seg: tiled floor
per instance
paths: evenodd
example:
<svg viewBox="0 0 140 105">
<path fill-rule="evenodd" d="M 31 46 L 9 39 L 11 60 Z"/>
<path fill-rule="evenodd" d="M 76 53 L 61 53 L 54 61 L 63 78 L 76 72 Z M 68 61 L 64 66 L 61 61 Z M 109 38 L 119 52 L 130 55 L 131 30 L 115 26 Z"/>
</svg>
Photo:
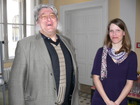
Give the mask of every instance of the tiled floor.
<svg viewBox="0 0 140 105">
<path fill-rule="evenodd" d="M 80 97 L 79 102 L 80 100 L 79 104 L 82 105 L 90 105 L 91 103 L 90 104 L 91 95 L 83 92 L 80 92 Z"/>
<path fill-rule="evenodd" d="M 91 86 L 86 85 L 82 84 L 80 84 L 80 103 L 79 101 L 80 105 L 90 105 L 91 103 L 90 104 L 91 98 Z"/>
</svg>

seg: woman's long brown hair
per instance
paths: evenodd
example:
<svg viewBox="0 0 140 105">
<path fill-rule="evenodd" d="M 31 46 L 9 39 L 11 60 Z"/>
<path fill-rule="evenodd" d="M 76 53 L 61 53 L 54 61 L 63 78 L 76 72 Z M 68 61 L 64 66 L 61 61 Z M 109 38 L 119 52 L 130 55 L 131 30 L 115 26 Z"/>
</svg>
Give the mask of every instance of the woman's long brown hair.
<svg viewBox="0 0 140 105">
<path fill-rule="evenodd" d="M 105 38 L 104 45 L 105 45 L 109 48 L 112 48 L 112 42 L 109 35 L 110 27 L 111 24 L 115 24 L 116 25 L 120 28 L 125 32 L 125 35 L 123 36 L 122 45 L 121 49 L 117 52 L 115 53 L 123 52 L 127 52 L 128 54 L 131 50 L 131 42 L 128 30 L 127 29 L 126 25 L 121 19 L 117 18 L 112 20 L 111 20 L 108 25 L 107 29 L 107 33 Z"/>
</svg>

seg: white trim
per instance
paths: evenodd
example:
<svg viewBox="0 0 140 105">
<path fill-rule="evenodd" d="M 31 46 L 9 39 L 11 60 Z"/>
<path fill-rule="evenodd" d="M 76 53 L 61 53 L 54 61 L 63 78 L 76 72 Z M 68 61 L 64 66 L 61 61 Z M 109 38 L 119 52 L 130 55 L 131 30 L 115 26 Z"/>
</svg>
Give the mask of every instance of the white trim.
<svg viewBox="0 0 140 105">
<path fill-rule="evenodd" d="M 125 23 L 128 29 L 130 35 L 132 47 L 132 49 L 133 51 L 135 47 L 135 43 L 136 29 L 135 31 L 136 27 L 136 0 L 120 0 L 120 16 L 121 18 Z"/>
</svg>

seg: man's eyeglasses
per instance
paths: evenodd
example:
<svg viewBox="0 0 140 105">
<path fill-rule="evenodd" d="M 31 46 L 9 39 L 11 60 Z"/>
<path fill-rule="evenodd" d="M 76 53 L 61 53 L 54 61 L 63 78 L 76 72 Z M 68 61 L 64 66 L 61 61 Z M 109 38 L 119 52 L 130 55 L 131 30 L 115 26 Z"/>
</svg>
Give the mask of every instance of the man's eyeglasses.
<svg viewBox="0 0 140 105">
<path fill-rule="evenodd" d="M 56 15 L 52 13 L 50 14 L 43 14 L 39 16 L 40 19 L 45 20 L 49 18 L 52 19 L 56 19 Z"/>
</svg>

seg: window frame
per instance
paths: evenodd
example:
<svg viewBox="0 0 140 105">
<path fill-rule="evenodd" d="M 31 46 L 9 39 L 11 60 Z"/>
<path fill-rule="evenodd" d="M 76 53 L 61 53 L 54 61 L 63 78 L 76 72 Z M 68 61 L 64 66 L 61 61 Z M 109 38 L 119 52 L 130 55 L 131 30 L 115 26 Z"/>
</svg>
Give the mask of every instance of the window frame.
<svg viewBox="0 0 140 105">
<path fill-rule="evenodd" d="M 1 30 L 3 30 L 3 34 L 1 36 L 3 35 L 4 44 L 3 45 L 3 58 L 4 62 L 11 61 L 13 61 L 14 58 L 10 58 L 9 56 L 8 45 L 9 44 L 8 41 L 8 25 L 22 25 L 23 27 L 23 37 L 21 33 L 21 36 L 19 36 L 23 38 L 27 36 L 27 32 L 26 27 L 30 26 L 36 26 L 35 25 L 35 21 L 34 24 L 30 23 L 32 24 L 27 24 L 26 22 L 26 17 L 27 18 L 26 13 L 26 1 L 28 0 L 23 0 L 23 14 L 22 18 L 24 16 L 25 18 L 23 18 L 23 23 L 22 24 L 20 23 L 8 23 L 7 20 L 8 22 L 7 17 L 8 17 L 7 14 L 7 0 L 0 0 L 0 2 L 2 2 L 1 6 L 2 4 L 2 7 L 0 9 L 3 9 L 1 10 L 0 10 L 2 13 L 2 22 L 0 22 L 0 25 L 3 25 L 3 29 Z M 34 0 L 34 6 L 41 3 L 41 1 L 39 0 Z M 34 29 L 35 31 L 35 27 L 34 27 Z"/>
</svg>

